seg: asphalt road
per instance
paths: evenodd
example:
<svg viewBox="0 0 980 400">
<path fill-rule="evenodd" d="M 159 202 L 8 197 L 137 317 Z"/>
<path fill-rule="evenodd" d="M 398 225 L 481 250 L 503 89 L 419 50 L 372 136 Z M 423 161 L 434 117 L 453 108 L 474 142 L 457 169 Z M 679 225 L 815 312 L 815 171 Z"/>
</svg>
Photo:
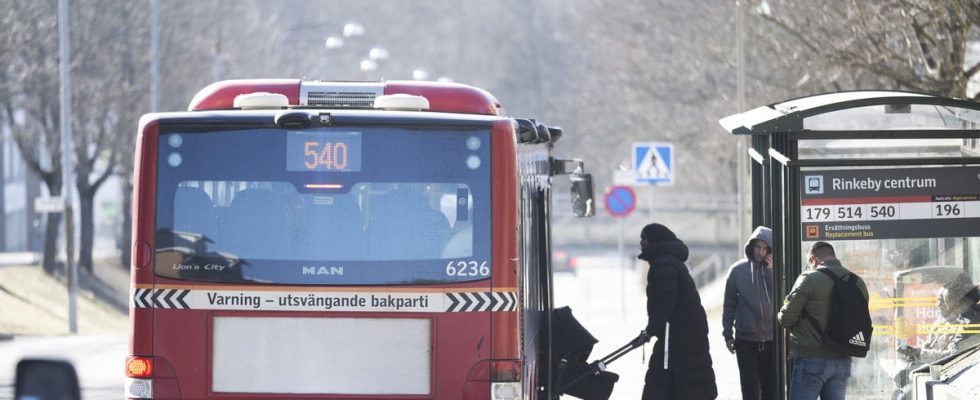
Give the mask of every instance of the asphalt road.
<svg viewBox="0 0 980 400">
<path fill-rule="evenodd" d="M 579 320 L 599 341 L 590 359 L 597 359 L 633 339 L 646 322 L 642 271 L 618 268 L 615 259 L 600 257 L 593 260 L 583 260 L 576 274 L 555 274 L 556 306 L 570 305 Z M 124 382 L 124 360 L 127 350 L 126 331 L 114 335 L 0 338 L 0 400 L 13 399 L 15 364 L 23 358 L 35 357 L 68 360 L 76 367 L 82 389 L 82 398 L 86 400 L 113 399 L 122 398 Z M 711 351 L 720 392 L 719 400 L 739 398 L 737 376 L 734 356 L 725 351 L 720 334 L 714 330 L 718 325 L 720 299 L 723 286 L 711 285 L 701 290 L 702 299 L 709 312 Z M 625 356 L 609 366 L 609 370 L 621 376 L 611 396 L 611 400 L 639 398 L 652 344 Z"/>
<path fill-rule="evenodd" d="M 123 397 L 124 381 L 124 365 L 127 343 L 126 336 L 122 333 L 118 335 L 38 337 L 17 337 L 0 341 L 0 400 L 13 399 L 16 365 L 19 360 L 27 358 L 37 358 L 67 360 L 73 364 L 79 376 L 79 380 L 82 390 L 82 398 L 86 400 L 118 399 Z"/>
</svg>

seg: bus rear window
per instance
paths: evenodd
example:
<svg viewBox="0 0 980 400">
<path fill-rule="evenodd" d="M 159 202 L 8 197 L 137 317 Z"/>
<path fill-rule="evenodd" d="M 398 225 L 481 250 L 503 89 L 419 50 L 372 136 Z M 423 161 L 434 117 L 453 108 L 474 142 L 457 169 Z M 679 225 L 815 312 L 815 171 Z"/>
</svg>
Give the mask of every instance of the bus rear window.
<svg viewBox="0 0 980 400">
<path fill-rule="evenodd" d="M 353 131 L 319 130 L 299 133 L 275 129 L 197 133 L 176 132 L 160 134 L 159 149 L 155 270 L 158 275 L 188 280 L 290 284 L 386 284 L 465 281 L 490 278 L 490 213 L 489 130 L 420 130 L 376 128 Z"/>
</svg>

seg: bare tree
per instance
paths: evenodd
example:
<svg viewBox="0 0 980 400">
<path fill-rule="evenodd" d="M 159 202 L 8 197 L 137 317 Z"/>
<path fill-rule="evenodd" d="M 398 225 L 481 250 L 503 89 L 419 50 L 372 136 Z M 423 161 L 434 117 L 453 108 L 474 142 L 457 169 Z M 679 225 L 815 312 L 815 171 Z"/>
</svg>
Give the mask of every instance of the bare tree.
<svg viewBox="0 0 980 400">
<path fill-rule="evenodd" d="M 135 7 L 139 2 L 129 2 L 130 8 L 125 19 L 128 23 L 121 29 L 121 40 L 127 41 L 128 45 L 120 49 L 119 65 L 115 77 L 123 95 L 112 99 L 117 103 L 122 103 L 115 107 L 118 117 L 114 119 L 116 125 L 112 128 L 114 140 L 115 172 L 119 179 L 122 193 L 121 209 L 122 215 L 122 222 L 119 227 L 117 246 L 120 258 L 120 265 L 128 267 L 131 254 L 131 214 L 135 143 L 138 122 L 141 115 L 150 109 L 150 101 L 148 97 L 150 82 L 149 69 L 150 59 L 149 48 L 150 32 L 148 7 L 141 8 Z"/>
<path fill-rule="evenodd" d="M 146 26 L 149 13 L 147 3 L 141 2 L 102 0 L 92 0 L 85 2 L 79 2 L 73 20 L 75 27 L 73 34 L 82 45 L 77 48 L 74 89 L 84 101 L 74 104 L 75 182 L 79 195 L 80 221 L 79 266 L 89 271 L 93 269 L 94 215 L 94 198 L 96 193 L 116 170 L 120 152 L 133 152 L 133 127 L 137 124 L 138 110 L 148 110 L 147 91 L 148 81 L 143 74 L 133 73 L 137 69 L 146 70 L 148 41 Z M 110 25 L 104 21 L 114 21 Z"/>
<path fill-rule="evenodd" d="M 72 2 L 70 14 L 72 52 L 71 61 L 73 110 L 71 120 L 73 131 L 72 155 L 79 198 L 80 231 L 79 266 L 91 272 L 94 229 L 93 197 L 115 170 L 121 152 L 132 152 L 132 134 L 138 115 L 133 106 L 134 99 L 145 98 L 144 81 L 133 72 L 144 68 L 146 35 L 138 30 L 145 25 L 146 3 L 111 0 Z M 2 88 L 6 95 L 0 97 L 1 119 L 11 133 L 27 166 L 41 177 L 51 195 L 61 194 L 61 150 L 58 89 L 57 3 L 52 1 L 7 5 L 3 9 L 5 33 L 0 40 L 1 53 L 9 75 Z M 49 214 L 45 230 L 43 265 L 46 271 L 53 272 L 56 247 L 61 214 Z"/>
<path fill-rule="evenodd" d="M 574 39 L 566 52 L 570 78 L 558 98 L 565 113 L 558 118 L 573 127 L 575 134 L 568 139 L 577 145 L 572 150 L 584 155 L 596 175 L 597 187 L 612 184 L 611 174 L 624 161 L 629 162 L 630 143 L 635 142 L 672 142 L 676 152 L 676 183 L 674 187 L 658 188 L 657 193 L 666 202 L 671 195 L 682 193 L 732 193 L 736 191 L 734 173 L 734 138 L 720 136 L 716 118 L 730 112 L 734 105 L 735 75 L 728 61 L 733 59 L 733 8 L 719 7 L 716 1 L 623 0 L 586 3 L 568 11 L 562 26 Z"/>
<path fill-rule="evenodd" d="M 980 62 L 967 60 L 968 43 L 980 39 L 980 0 L 891 0 L 870 2 L 857 0 L 836 1 L 830 0 L 803 2 L 784 0 L 758 0 L 750 5 L 750 16 L 761 22 L 754 33 L 765 55 L 756 65 L 763 71 L 794 71 L 781 82 L 791 90 L 834 90 L 864 88 L 908 90 L 943 96 L 980 100 L 980 92 L 968 92 L 968 82 L 980 78 Z"/>
<path fill-rule="evenodd" d="M 7 66 L 7 77 L 4 81 L 5 95 L 0 97 L 0 106 L 4 121 L 29 169 L 38 174 L 52 196 L 61 194 L 61 162 L 58 85 L 58 67 L 57 8 L 55 1 L 22 3 L 6 0 L 2 6 L 5 34 L 0 36 L 0 47 L 6 49 L 1 53 L 5 58 L 0 64 Z M 43 268 L 51 274 L 56 270 L 55 260 L 58 230 L 61 214 L 48 214 L 45 230 Z"/>
</svg>

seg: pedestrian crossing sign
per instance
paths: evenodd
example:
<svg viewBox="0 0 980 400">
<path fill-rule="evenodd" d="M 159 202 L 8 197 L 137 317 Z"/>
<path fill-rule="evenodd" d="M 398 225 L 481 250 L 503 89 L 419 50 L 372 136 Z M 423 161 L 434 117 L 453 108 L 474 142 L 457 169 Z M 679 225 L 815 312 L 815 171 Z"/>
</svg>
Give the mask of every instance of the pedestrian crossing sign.
<svg viewBox="0 0 980 400">
<path fill-rule="evenodd" d="M 648 184 L 662 186 L 674 185 L 674 156 L 673 145 L 670 143 L 633 143 L 633 167 L 636 174 L 636 184 Z"/>
</svg>

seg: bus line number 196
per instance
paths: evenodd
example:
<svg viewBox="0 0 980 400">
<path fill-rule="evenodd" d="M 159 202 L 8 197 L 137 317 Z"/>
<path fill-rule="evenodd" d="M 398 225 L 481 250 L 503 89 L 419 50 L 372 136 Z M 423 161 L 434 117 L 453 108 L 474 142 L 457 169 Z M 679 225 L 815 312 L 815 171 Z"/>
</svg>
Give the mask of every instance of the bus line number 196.
<svg viewBox="0 0 980 400">
<path fill-rule="evenodd" d="M 472 276 L 489 276 L 490 272 L 490 268 L 487 261 L 480 263 L 476 261 L 450 261 L 446 266 L 446 276 L 459 276 L 463 277 Z"/>
<path fill-rule="evenodd" d="M 935 204 L 935 212 L 934 216 L 938 217 L 959 216 L 961 212 L 959 205 L 955 203 L 951 204 L 949 202 L 944 204 Z"/>
</svg>

